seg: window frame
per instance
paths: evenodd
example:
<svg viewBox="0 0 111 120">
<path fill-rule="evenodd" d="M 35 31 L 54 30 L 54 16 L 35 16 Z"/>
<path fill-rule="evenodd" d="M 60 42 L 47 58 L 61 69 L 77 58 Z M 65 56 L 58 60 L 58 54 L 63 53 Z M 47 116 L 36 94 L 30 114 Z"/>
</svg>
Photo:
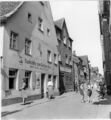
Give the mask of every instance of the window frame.
<svg viewBox="0 0 111 120">
<path fill-rule="evenodd" d="M 32 41 L 30 39 L 26 38 L 25 41 L 25 54 L 31 56 L 32 54 Z M 31 44 L 30 45 L 26 44 L 26 40 L 27 41 Z M 27 53 L 27 51 L 28 51 L 28 52 Z"/>
<path fill-rule="evenodd" d="M 10 68 L 9 69 L 9 90 L 13 90 L 16 89 L 16 82 L 18 71 L 18 69 Z M 11 82 L 10 77 L 11 78 L 15 79 L 13 81 L 14 83 L 13 84 L 13 88 L 10 88 L 10 80 Z M 13 71 L 15 73 L 11 75 L 10 75 L 10 71 Z M 12 83 L 11 83 L 11 84 L 12 84 Z"/>
<path fill-rule="evenodd" d="M 18 33 L 14 32 L 14 31 L 12 31 L 10 32 L 10 49 L 12 49 L 18 51 L 18 36 L 19 36 Z M 15 43 L 15 44 L 14 44 Z M 15 45 L 15 46 L 14 46 Z"/>
<path fill-rule="evenodd" d="M 26 81 L 25 80 L 26 84 L 26 89 L 30 88 L 30 84 L 31 76 L 31 71 L 27 70 L 25 70 L 25 74 L 24 77 Z M 27 76 L 26 77 L 26 72 L 29 73 L 27 75 L 30 75 L 28 76 Z"/>
</svg>

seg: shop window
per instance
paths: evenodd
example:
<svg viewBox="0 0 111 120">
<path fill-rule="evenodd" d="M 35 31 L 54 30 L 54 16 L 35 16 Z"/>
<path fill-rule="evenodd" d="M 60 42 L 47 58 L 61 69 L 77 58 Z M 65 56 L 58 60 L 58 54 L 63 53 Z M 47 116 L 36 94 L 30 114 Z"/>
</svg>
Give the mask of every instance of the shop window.
<svg viewBox="0 0 111 120">
<path fill-rule="evenodd" d="M 56 87 L 56 76 L 53 76 L 53 85 L 55 89 Z"/>
<path fill-rule="evenodd" d="M 54 64 L 58 65 L 57 64 L 57 56 L 58 55 L 54 54 Z"/>
<path fill-rule="evenodd" d="M 17 46 L 18 34 L 12 31 L 11 30 L 10 37 L 10 48 L 16 50 L 19 48 Z"/>
<path fill-rule="evenodd" d="M 48 81 L 51 81 L 51 75 L 48 75 Z"/>
<path fill-rule="evenodd" d="M 26 82 L 25 80 L 26 84 L 26 88 L 29 88 L 29 86 L 31 75 L 31 71 L 25 71 L 25 78 Z"/>
<path fill-rule="evenodd" d="M 38 20 L 38 28 L 41 32 L 45 31 L 43 29 L 43 19 L 39 17 Z"/>
<path fill-rule="evenodd" d="M 31 40 L 27 39 L 25 41 L 25 54 L 30 55 L 31 55 Z"/>
<path fill-rule="evenodd" d="M 50 64 L 52 62 L 51 53 L 52 52 L 48 50 L 47 53 L 47 60 Z"/>
<path fill-rule="evenodd" d="M 16 83 L 17 73 L 17 69 L 9 69 L 9 89 L 15 89 L 16 87 Z"/>
<path fill-rule="evenodd" d="M 32 17 L 31 13 L 28 13 L 28 22 L 32 23 Z"/>
</svg>

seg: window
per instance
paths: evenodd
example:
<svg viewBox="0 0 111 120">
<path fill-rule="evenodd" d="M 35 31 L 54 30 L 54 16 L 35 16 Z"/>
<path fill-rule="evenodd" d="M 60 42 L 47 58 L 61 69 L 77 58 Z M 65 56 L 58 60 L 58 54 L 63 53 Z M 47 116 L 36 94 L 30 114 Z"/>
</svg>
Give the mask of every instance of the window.
<svg viewBox="0 0 111 120">
<path fill-rule="evenodd" d="M 71 49 L 72 44 L 70 40 L 69 41 L 69 46 Z"/>
<path fill-rule="evenodd" d="M 47 28 L 47 35 L 50 36 L 50 29 Z"/>
<path fill-rule="evenodd" d="M 47 51 L 47 60 L 50 64 L 52 60 L 51 57 L 51 51 Z"/>
<path fill-rule="evenodd" d="M 25 54 L 30 55 L 31 55 L 31 40 L 27 39 L 25 41 Z"/>
<path fill-rule="evenodd" d="M 66 54 L 66 64 L 68 64 L 68 56 Z"/>
<path fill-rule="evenodd" d="M 57 64 L 57 56 L 58 55 L 54 54 L 54 64 L 58 65 Z"/>
<path fill-rule="evenodd" d="M 51 75 L 48 75 L 48 81 L 51 81 Z"/>
<path fill-rule="evenodd" d="M 17 44 L 18 34 L 12 31 L 11 30 L 10 37 L 10 48 L 16 50 L 17 50 Z"/>
<path fill-rule="evenodd" d="M 67 39 L 65 35 L 63 38 L 64 45 L 65 44 L 66 46 L 66 41 Z"/>
<path fill-rule="evenodd" d="M 69 65 L 72 65 L 71 57 L 69 57 Z"/>
<path fill-rule="evenodd" d="M 9 69 L 9 89 L 15 89 L 16 85 L 17 72 L 17 69 Z"/>
<path fill-rule="evenodd" d="M 28 22 L 32 23 L 32 17 L 31 13 L 28 13 Z"/>
<path fill-rule="evenodd" d="M 30 79 L 31 75 L 31 71 L 25 71 L 25 76 L 26 84 L 26 88 L 29 88 Z"/>
<path fill-rule="evenodd" d="M 58 60 L 61 61 L 61 55 L 59 53 L 58 58 Z"/>
<path fill-rule="evenodd" d="M 39 17 L 38 20 L 38 28 L 42 33 L 43 31 L 43 19 Z"/>
<path fill-rule="evenodd" d="M 40 1 L 41 5 L 45 6 L 43 5 L 46 4 L 42 1 Z"/>
<path fill-rule="evenodd" d="M 57 35 L 57 39 L 60 40 L 61 40 L 60 32 L 58 32 Z"/>
</svg>

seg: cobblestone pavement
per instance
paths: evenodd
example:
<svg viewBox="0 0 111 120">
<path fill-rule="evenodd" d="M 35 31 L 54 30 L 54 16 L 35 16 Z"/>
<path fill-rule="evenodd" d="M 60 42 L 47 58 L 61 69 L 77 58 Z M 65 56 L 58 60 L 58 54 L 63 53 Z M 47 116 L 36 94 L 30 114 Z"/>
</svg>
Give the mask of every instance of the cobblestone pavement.
<svg viewBox="0 0 111 120">
<path fill-rule="evenodd" d="M 110 118 L 111 106 L 111 99 L 106 99 L 102 100 L 98 105 L 98 102 L 95 102 L 95 104 L 89 103 L 81 103 L 81 97 L 78 93 L 70 92 L 57 97 L 56 98 L 52 100 L 44 99 L 37 100 L 32 102 L 25 105 L 21 105 L 21 103 L 4 107 L 2 107 L 2 120 L 8 120 L 31 119 L 61 119 L 59 118 L 66 119 L 79 119 L 83 118 L 87 119 L 92 118 L 90 119 L 101 118 Z M 91 97 L 94 98 L 96 96 L 95 94 Z"/>
</svg>

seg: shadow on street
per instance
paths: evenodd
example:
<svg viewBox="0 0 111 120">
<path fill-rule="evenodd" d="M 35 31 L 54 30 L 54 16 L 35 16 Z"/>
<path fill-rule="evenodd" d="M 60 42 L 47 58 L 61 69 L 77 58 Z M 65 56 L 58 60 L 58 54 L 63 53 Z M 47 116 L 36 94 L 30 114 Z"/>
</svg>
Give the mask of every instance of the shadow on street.
<svg viewBox="0 0 111 120">
<path fill-rule="evenodd" d="M 3 117 L 7 115 L 8 115 L 19 112 L 20 111 L 22 110 L 16 110 L 14 111 L 8 111 L 2 112 L 1 116 Z"/>
<path fill-rule="evenodd" d="M 102 99 L 97 102 L 95 102 L 92 104 L 99 105 L 97 104 L 104 105 L 111 105 L 111 98 L 109 96 L 105 96 L 105 99 Z"/>
</svg>

